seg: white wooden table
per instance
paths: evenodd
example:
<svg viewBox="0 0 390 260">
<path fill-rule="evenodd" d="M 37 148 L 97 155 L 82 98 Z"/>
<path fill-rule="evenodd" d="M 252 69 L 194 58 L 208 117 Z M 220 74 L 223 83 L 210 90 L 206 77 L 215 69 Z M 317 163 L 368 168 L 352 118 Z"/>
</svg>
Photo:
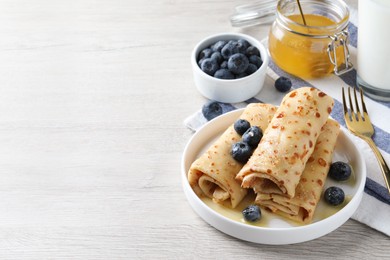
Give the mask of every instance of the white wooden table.
<svg viewBox="0 0 390 260">
<path fill-rule="evenodd" d="M 134 1 L 112 0 L 100 1 L 0 0 L 0 259 L 176 259 L 198 258 L 225 259 L 234 258 L 281 259 L 285 258 L 316 259 L 331 257 L 337 259 L 390 259 L 389 237 L 351 220 L 331 234 L 307 243 L 285 246 L 267 246 L 248 243 L 234 239 L 214 229 L 197 216 L 186 201 L 181 185 L 180 172 L 180 159 L 185 144 L 192 134 L 183 124 L 184 118 L 200 108 L 206 100 L 195 90 L 189 58 L 192 48 L 201 38 L 217 32 L 240 31 L 262 39 L 267 33 L 269 27 L 263 26 L 247 29 L 233 29 L 227 20 L 234 6 L 245 1 Z"/>
</svg>

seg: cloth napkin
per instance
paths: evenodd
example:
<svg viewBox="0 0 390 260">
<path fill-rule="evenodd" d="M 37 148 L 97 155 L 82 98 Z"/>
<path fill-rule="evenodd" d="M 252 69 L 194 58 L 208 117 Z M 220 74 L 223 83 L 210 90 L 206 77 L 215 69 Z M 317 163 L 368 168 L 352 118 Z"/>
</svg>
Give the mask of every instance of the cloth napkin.
<svg viewBox="0 0 390 260">
<path fill-rule="evenodd" d="M 321 90 L 334 98 L 335 102 L 331 117 L 339 122 L 342 128 L 346 129 L 346 125 L 343 117 L 343 113 L 341 93 L 341 88 L 354 87 L 356 86 L 356 70 L 353 70 L 341 76 L 332 75 L 323 79 L 304 80 L 290 75 L 281 70 L 271 61 L 267 70 L 268 77 L 262 90 L 254 97 L 244 102 L 231 104 L 225 103 L 220 103 L 224 113 L 240 108 L 246 107 L 247 104 L 255 102 L 268 103 L 275 105 L 279 105 L 284 95 L 276 90 L 273 85 L 275 80 L 281 76 L 285 76 L 291 79 L 293 84 L 293 89 L 299 88 L 305 86 L 313 86 Z M 359 138 L 346 131 L 363 154 L 367 168 L 367 177 L 362 202 L 352 218 L 390 236 L 390 196 L 386 188 L 385 183 L 375 156 L 368 144 Z M 381 102 L 365 97 L 365 101 L 367 109 L 374 126 L 375 132 L 373 139 L 388 164 L 390 164 L 390 102 Z M 357 12 L 353 8 L 351 12 L 349 28 L 350 38 L 350 51 L 353 64 L 356 64 L 357 38 Z M 202 115 L 201 108 L 184 120 L 184 124 L 193 131 L 197 131 L 201 127 L 208 121 Z M 266 46 L 266 38 L 262 41 Z"/>
</svg>

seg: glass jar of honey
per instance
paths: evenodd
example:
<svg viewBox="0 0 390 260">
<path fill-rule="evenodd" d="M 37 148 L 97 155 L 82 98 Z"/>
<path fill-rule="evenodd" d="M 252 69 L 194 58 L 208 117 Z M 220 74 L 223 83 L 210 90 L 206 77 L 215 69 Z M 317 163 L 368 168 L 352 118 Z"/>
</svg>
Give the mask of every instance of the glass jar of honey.
<svg viewBox="0 0 390 260">
<path fill-rule="evenodd" d="M 300 0 L 302 15 L 297 0 L 280 0 L 277 5 L 276 18 L 271 28 L 269 35 L 269 49 L 270 55 L 275 64 L 285 71 L 293 75 L 303 78 L 316 78 L 325 76 L 333 72 L 337 75 L 342 74 L 352 69 L 352 65 L 349 56 L 348 43 L 349 37 L 347 29 L 349 21 L 349 10 L 346 4 L 341 0 Z"/>
</svg>

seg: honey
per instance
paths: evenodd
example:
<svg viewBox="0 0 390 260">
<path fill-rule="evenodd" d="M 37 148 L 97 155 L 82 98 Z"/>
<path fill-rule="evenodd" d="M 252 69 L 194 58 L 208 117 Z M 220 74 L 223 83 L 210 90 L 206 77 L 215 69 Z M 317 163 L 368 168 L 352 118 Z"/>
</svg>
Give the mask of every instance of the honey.
<svg viewBox="0 0 390 260">
<path fill-rule="evenodd" d="M 254 226 L 268 228 L 277 226 L 280 227 L 293 227 L 304 226 L 305 224 L 296 222 L 283 217 L 274 213 L 270 212 L 261 207 L 261 220 L 252 223 L 245 220 L 242 214 L 242 210 L 248 206 L 254 204 L 255 197 L 254 193 L 250 192 L 236 208 L 231 208 L 229 204 L 220 204 L 216 203 L 211 199 L 207 197 L 201 197 L 201 200 L 209 207 L 216 212 L 229 219 L 242 223 Z M 343 203 L 337 206 L 332 206 L 324 202 L 323 197 L 319 202 L 313 217 L 313 223 L 323 220 L 335 214 L 343 208 L 349 203 L 353 196 L 347 195 Z"/>
<path fill-rule="evenodd" d="M 345 13 L 328 15 L 332 11 L 323 10 L 324 6 L 317 3 L 316 5 L 310 6 L 308 2 L 302 0 L 303 10 L 308 12 L 304 14 L 306 24 L 305 26 L 301 15 L 298 13 L 291 12 L 293 2 L 288 2 L 281 0 L 278 6 L 277 18 L 271 28 L 269 35 L 269 52 L 271 57 L 275 64 L 285 71 L 293 75 L 306 79 L 322 77 L 334 72 L 339 75 L 353 68 L 349 61 L 348 40 L 347 26 L 349 17 L 348 9 Z M 337 4 L 337 0 L 332 4 Z"/>
</svg>

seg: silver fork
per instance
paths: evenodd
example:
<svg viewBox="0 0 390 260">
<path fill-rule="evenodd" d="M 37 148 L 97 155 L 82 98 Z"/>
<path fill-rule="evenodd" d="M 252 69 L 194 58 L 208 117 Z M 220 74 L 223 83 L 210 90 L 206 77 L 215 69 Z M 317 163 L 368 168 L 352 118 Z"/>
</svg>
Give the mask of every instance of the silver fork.
<svg viewBox="0 0 390 260">
<path fill-rule="evenodd" d="M 351 95 L 349 86 L 348 88 L 348 94 L 349 100 L 350 112 L 349 114 L 345 98 L 344 89 L 342 87 L 342 94 L 344 114 L 344 118 L 347 126 L 350 131 L 354 134 L 362 139 L 367 142 L 373 151 L 379 163 L 387 188 L 390 194 L 390 171 L 388 166 L 382 155 L 371 138 L 374 133 L 374 129 L 371 122 L 364 102 L 363 95 L 363 91 L 360 87 L 360 93 L 363 113 L 360 112 L 357 98 L 356 89 L 354 89 L 354 97 L 356 113 L 354 110 Z"/>
</svg>

